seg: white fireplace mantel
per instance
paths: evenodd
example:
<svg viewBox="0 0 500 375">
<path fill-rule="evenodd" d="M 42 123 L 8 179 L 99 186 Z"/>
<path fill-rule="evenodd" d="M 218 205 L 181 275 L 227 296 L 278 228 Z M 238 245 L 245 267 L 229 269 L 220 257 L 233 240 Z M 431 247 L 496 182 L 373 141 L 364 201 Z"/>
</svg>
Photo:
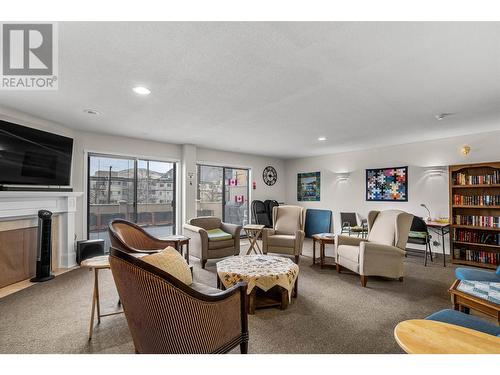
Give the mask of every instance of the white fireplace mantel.
<svg viewBox="0 0 500 375">
<path fill-rule="evenodd" d="M 64 192 L 52 191 L 48 192 L 36 191 L 0 191 L 0 219 L 1 221 L 31 218 L 36 218 L 39 210 L 43 209 L 48 210 L 57 215 L 55 219 L 59 220 L 58 242 L 59 246 L 59 262 L 58 267 L 63 268 L 70 268 L 76 264 L 75 240 L 75 223 L 76 199 L 84 194 L 81 192 Z"/>
</svg>

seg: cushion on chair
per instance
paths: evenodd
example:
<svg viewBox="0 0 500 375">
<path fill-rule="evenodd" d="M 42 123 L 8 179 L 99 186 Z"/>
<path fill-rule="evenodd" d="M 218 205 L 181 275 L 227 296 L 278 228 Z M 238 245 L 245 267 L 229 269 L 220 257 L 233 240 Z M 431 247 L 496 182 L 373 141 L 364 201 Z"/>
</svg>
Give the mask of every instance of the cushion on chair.
<svg viewBox="0 0 500 375">
<path fill-rule="evenodd" d="M 499 275 L 500 275 L 500 265 L 498 268 L 497 266 L 496 274 Z"/>
<path fill-rule="evenodd" d="M 302 211 L 302 207 L 292 206 L 278 206 L 277 209 L 276 221 L 274 224 L 274 228 L 277 234 L 295 234 L 297 230 L 301 230 Z"/>
<path fill-rule="evenodd" d="M 207 230 L 208 237 L 209 241 L 219 241 L 230 240 L 233 238 L 231 234 L 227 233 L 222 230 L 218 228 L 217 229 L 213 229 Z"/>
<path fill-rule="evenodd" d="M 411 231 L 409 233 L 409 237 L 412 238 L 416 238 L 425 239 L 427 236 L 427 232 Z"/>
<path fill-rule="evenodd" d="M 267 238 L 268 245 L 272 246 L 283 247 L 293 248 L 295 245 L 295 236 L 293 235 L 272 235 Z"/>
<path fill-rule="evenodd" d="M 337 248 L 337 254 L 338 256 L 349 260 L 358 264 L 359 260 L 360 246 L 343 245 L 339 245 Z"/>
<path fill-rule="evenodd" d="M 443 322 L 460 326 L 496 336 L 500 334 L 500 327 L 474 316 L 470 315 L 454 310 L 449 309 L 445 309 L 434 313 L 424 319 Z"/>
<path fill-rule="evenodd" d="M 192 283 L 192 275 L 189 266 L 183 256 L 176 250 L 170 246 L 159 252 L 141 257 L 141 260 L 154 266 L 166 272 L 185 284 L 190 286 Z"/>
<path fill-rule="evenodd" d="M 208 249 L 210 250 L 226 248 L 230 247 L 234 247 L 234 239 L 229 239 L 231 240 L 212 241 L 209 240 L 208 243 Z"/>
<path fill-rule="evenodd" d="M 374 222 L 369 234 L 368 239 L 370 242 L 374 242 L 391 246 L 394 246 L 395 242 L 396 228 L 396 217 L 399 212 L 400 211 L 390 210 L 379 212 Z"/>
<path fill-rule="evenodd" d="M 478 281 L 495 282 L 500 282 L 500 275 L 495 273 L 495 272 L 483 270 L 474 269 L 470 268 L 460 267 L 455 270 L 455 275 L 457 279 L 462 280 Z"/>
</svg>

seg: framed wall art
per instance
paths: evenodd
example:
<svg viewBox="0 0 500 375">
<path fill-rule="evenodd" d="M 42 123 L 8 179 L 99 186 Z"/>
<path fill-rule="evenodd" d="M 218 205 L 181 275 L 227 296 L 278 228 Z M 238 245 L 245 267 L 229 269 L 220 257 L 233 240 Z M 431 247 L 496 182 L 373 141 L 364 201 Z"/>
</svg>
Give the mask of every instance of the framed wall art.
<svg viewBox="0 0 500 375">
<path fill-rule="evenodd" d="M 408 202 L 408 166 L 404 167 L 369 169 L 366 170 L 366 201 L 375 201 Z"/>
<path fill-rule="evenodd" d="M 321 177 L 320 172 L 313 172 L 311 173 L 298 173 L 297 178 L 297 201 L 320 201 L 320 191 Z"/>
</svg>

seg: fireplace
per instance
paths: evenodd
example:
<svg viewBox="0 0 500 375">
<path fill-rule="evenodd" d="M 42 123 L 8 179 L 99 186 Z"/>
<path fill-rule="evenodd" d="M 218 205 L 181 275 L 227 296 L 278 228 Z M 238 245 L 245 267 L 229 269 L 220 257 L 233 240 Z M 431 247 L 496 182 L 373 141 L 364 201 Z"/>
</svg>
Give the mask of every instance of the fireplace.
<svg viewBox="0 0 500 375">
<path fill-rule="evenodd" d="M 75 221 L 76 199 L 83 194 L 70 192 L 0 192 L 0 288 L 16 282 L 28 279 L 34 275 L 36 266 L 38 213 L 38 209 L 48 209 L 54 213 L 52 224 L 52 269 L 69 268 L 76 264 L 75 241 Z"/>
</svg>

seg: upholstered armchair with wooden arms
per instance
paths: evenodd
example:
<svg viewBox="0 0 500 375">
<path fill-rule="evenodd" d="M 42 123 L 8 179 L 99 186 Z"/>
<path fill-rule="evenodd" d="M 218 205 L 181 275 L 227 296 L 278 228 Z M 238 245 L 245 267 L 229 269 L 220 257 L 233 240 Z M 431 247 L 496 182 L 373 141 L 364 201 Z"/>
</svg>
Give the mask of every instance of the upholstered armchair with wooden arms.
<svg viewBox="0 0 500 375">
<path fill-rule="evenodd" d="M 108 227 L 108 231 L 111 243 L 112 246 L 126 252 L 133 253 L 153 253 L 164 249 L 169 246 L 176 247 L 176 243 L 171 241 L 159 239 L 151 235 L 139 226 L 131 222 L 121 219 L 116 219 L 111 221 Z"/>
<path fill-rule="evenodd" d="M 247 284 L 241 282 L 224 291 L 206 286 L 202 288 L 193 284 L 187 285 L 161 269 L 119 249 L 111 248 L 110 263 L 113 276 L 137 353 L 158 354 L 166 353 L 184 354 L 225 353 L 240 345 L 241 353 L 248 353 L 248 327 L 246 297 Z"/>
<path fill-rule="evenodd" d="M 342 266 L 361 275 L 361 285 L 365 287 L 369 276 L 381 276 L 391 278 L 397 278 L 403 282 L 404 270 L 403 260 L 406 253 L 405 249 L 413 217 L 413 215 L 407 213 L 399 210 L 389 210 L 385 211 L 371 211 L 368 216 L 368 235 L 367 239 L 358 238 L 349 236 L 337 235 L 335 241 L 335 253 L 337 268 L 339 274 Z"/>
<path fill-rule="evenodd" d="M 303 207 L 295 206 L 275 206 L 273 209 L 273 229 L 264 228 L 262 236 L 263 254 L 272 253 L 284 254 L 294 256 L 297 265 L 302 251 L 303 243 L 305 235 L 304 229 L 305 225 L 305 215 L 306 211 Z"/>
<path fill-rule="evenodd" d="M 216 259 L 240 254 L 240 234 L 242 229 L 241 225 L 230 224 L 222 222 L 220 218 L 207 216 L 190 219 L 188 223 L 183 225 L 183 234 L 191 238 L 190 247 L 190 255 L 199 259 L 201 263 L 201 267 L 204 268 L 208 259 Z"/>
</svg>

